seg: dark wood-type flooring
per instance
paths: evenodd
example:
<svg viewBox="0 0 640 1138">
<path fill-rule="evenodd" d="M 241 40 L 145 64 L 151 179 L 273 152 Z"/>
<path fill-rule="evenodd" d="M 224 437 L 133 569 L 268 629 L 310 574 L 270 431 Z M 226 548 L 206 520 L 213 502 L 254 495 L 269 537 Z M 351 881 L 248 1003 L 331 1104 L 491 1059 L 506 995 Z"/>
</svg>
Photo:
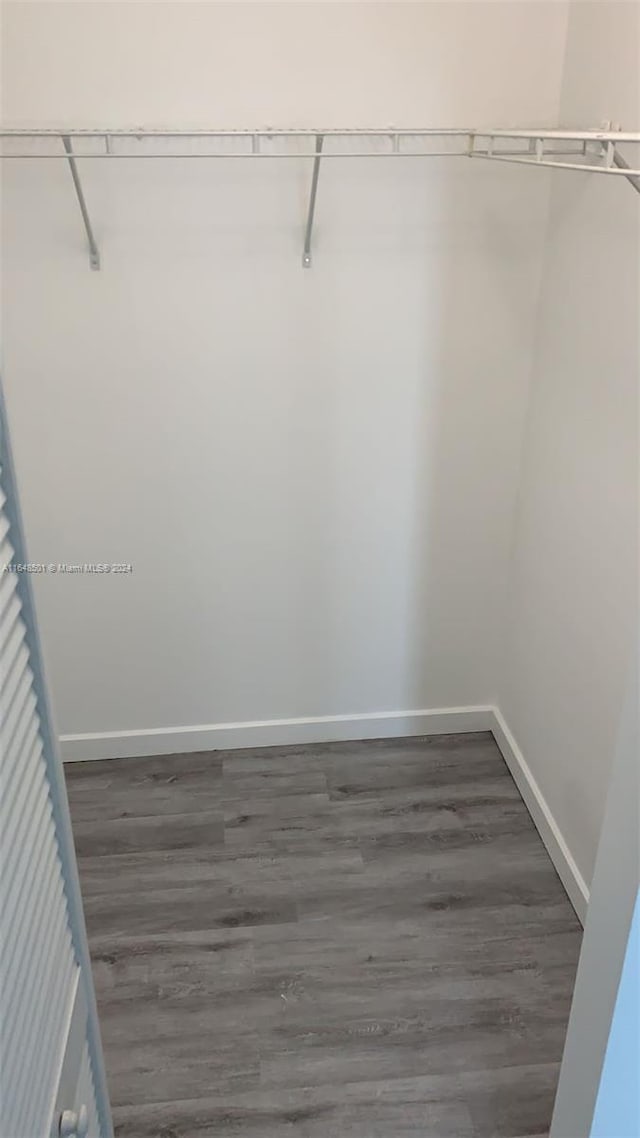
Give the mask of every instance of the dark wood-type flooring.
<svg viewBox="0 0 640 1138">
<path fill-rule="evenodd" d="M 580 926 L 490 733 L 106 761 L 67 766 L 66 771 L 117 1136 L 133 1138 L 538 1138 L 548 1132 L 580 943 Z"/>
</svg>

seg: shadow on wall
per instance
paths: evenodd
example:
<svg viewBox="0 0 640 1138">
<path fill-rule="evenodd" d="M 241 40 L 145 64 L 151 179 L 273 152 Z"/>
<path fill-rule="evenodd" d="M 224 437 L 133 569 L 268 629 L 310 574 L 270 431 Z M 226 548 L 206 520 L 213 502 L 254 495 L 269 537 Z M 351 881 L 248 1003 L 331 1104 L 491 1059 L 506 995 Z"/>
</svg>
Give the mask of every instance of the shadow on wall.
<svg viewBox="0 0 640 1138">
<path fill-rule="evenodd" d="M 409 556 L 414 575 L 410 612 L 409 690 L 414 701 L 421 699 L 429 706 L 494 702 L 524 423 L 531 367 L 549 181 L 545 178 L 535 185 L 521 172 L 441 161 L 436 172 L 437 192 L 427 206 L 421 255 L 432 271 L 431 289 L 425 290 L 424 351 L 420 417 L 415 434 L 417 465 L 414 537 Z"/>
</svg>

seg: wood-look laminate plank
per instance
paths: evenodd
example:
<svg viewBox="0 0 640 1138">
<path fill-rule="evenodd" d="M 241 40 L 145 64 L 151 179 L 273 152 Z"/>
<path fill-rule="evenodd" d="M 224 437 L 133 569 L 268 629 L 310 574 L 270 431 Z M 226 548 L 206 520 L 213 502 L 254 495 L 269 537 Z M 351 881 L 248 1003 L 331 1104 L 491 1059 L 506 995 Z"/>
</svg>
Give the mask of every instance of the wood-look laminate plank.
<svg viewBox="0 0 640 1138">
<path fill-rule="evenodd" d="M 252 931 L 254 967 L 264 983 L 278 984 L 297 992 L 349 993 L 360 988 L 410 986 L 420 994 L 441 993 L 443 985 L 472 993 L 478 981 L 486 981 L 488 991 L 495 979 L 509 983 L 511 975 L 526 988 L 532 980 L 540 991 L 544 988 L 549 996 L 556 984 L 570 986 L 576 942 L 575 930 L 555 933 L 543 932 L 532 922 L 515 936 L 512 928 L 504 928 L 481 940 L 458 928 L 450 929 L 443 923 L 437 929 L 418 919 L 392 924 L 373 918 L 363 920 L 327 918 L 323 920 L 300 921 L 290 926 L 263 926 Z"/>
<path fill-rule="evenodd" d="M 181 1102 L 134 1109 L 126 1108 L 115 1111 L 116 1138 L 225 1138 L 232 1135 L 237 1138 L 344 1138 L 474 1138 L 471 1116 L 458 1088 L 443 1079 L 404 1079 L 302 1088 L 273 1088 L 215 1097 L 194 1102 Z"/>
<path fill-rule="evenodd" d="M 326 774 L 311 762 L 307 761 L 306 765 L 289 772 L 278 769 L 274 770 L 268 769 L 243 771 L 235 769 L 232 760 L 226 762 L 222 786 L 223 802 L 239 802 L 259 800 L 263 798 L 280 801 L 291 796 L 328 795 L 328 786 Z"/>
<path fill-rule="evenodd" d="M 73 830 L 77 857 L 110 855 L 127 853 L 189 849 L 194 846 L 203 846 L 208 849 L 222 846 L 224 841 L 224 819 L 219 811 L 212 810 L 203 812 L 194 811 L 178 814 L 161 814 L 148 817 L 138 816 L 98 820 L 74 821 Z M 82 812 L 72 807 L 72 818 L 82 817 Z"/>
<path fill-rule="evenodd" d="M 194 932 L 175 932 L 152 935 L 147 937 L 116 935 L 92 938 L 92 959 L 96 986 L 99 992 L 105 1016 L 118 1016 L 121 1008 L 132 1004 L 136 1010 L 181 1005 L 198 1007 L 205 1001 L 217 1001 L 233 999 L 252 985 L 254 978 L 254 943 L 249 929 L 243 928 L 230 930 L 219 929 Z"/>
<path fill-rule="evenodd" d="M 137 853 L 82 857 L 78 862 L 84 888 L 87 896 L 95 900 L 100 895 L 113 895 L 116 877 L 118 894 L 147 892 L 159 889 L 170 889 L 215 884 L 225 886 L 230 894 L 250 890 L 261 893 L 266 900 L 271 894 L 293 900 L 307 895 L 322 884 L 324 888 L 336 888 L 347 883 L 353 876 L 364 872 L 364 860 L 359 850 L 332 850 L 320 853 L 297 852 L 293 856 L 285 852 L 255 855 L 240 848 L 234 852 L 227 848 L 195 846 L 191 849 L 147 851 Z"/>
<path fill-rule="evenodd" d="M 527 1032 L 492 1019 L 491 1024 L 486 1023 L 496 1009 L 488 1005 L 470 1008 L 469 1022 L 462 1028 L 458 1023 L 447 1027 L 439 1024 L 434 1038 L 427 1017 L 401 1022 L 394 1018 L 381 1023 L 364 1020 L 344 1026 L 342 1031 L 319 1030 L 307 1046 L 301 1047 L 301 1035 L 291 1036 L 285 1045 L 261 1052 L 260 1077 L 262 1085 L 275 1087 L 310 1086 L 353 1082 L 388 1080 L 410 1076 L 418 1077 L 425 1072 L 447 1074 L 468 1069 L 490 1068 L 546 1062 L 551 1055 L 560 1057 L 566 1027 L 547 1028 L 543 1034 L 533 1029 Z"/>
<path fill-rule="evenodd" d="M 242 803 L 236 801 L 225 804 L 224 821 L 224 845 L 229 854 L 234 856 L 252 854 L 260 856 L 297 855 L 309 855 L 333 852 L 337 848 L 358 850 L 357 836 L 345 830 L 327 794 L 311 794 L 248 800 Z"/>
<path fill-rule="evenodd" d="M 168 1023 L 161 1016 L 155 1030 L 152 1017 L 139 1025 L 131 1015 L 122 1017 L 121 1021 L 107 1021 L 102 1031 L 104 1048 L 108 1056 L 108 1081 L 113 1105 L 178 1101 L 181 1095 L 188 1099 L 223 1092 L 245 1091 L 260 1086 L 258 1037 L 252 1032 L 237 1031 L 227 1037 L 217 1032 L 215 1019 L 212 1015 L 207 1020 L 188 1011 L 180 1011 L 180 1031 L 175 1029 L 176 1012 Z"/>
<path fill-rule="evenodd" d="M 465 1102 L 472 1118 L 474 1138 L 537 1138 L 541 1135 L 547 1136 L 557 1086 L 558 1072 L 556 1063 L 547 1062 L 534 1066 L 509 1065 L 492 1073 L 492 1077 L 484 1081 L 479 1079 L 465 1080 Z"/>
<path fill-rule="evenodd" d="M 580 929 L 560 882 L 490 734 L 462 735 L 121 760 L 70 768 L 70 798 L 117 1132 L 123 1138 L 277 1138 L 450 1138 L 538 1138 L 548 1130 L 580 941 Z"/>
<path fill-rule="evenodd" d="M 222 758 L 214 753 L 204 752 L 195 754 L 108 760 L 69 764 L 66 769 L 68 794 L 71 809 L 87 823 L 93 821 L 101 823 L 108 818 L 158 817 L 166 814 L 175 815 L 220 808 L 222 781 Z"/>
<path fill-rule="evenodd" d="M 168 926 L 173 932 L 245 927 L 262 924 L 287 923 L 297 920 L 297 907 L 286 895 L 265 896 L 263 891 L 249 888 L 234 891 L 223 885 L 211 883 L 167 889 L 158 889 L 137 894 L 132 892 L 120 893 L 115 890 L 110 894 L 85 899 L 85 914 L 89 932 L 92 937 L 117 936 L 136 936 L 147 937 Z"/>
<path fill-rule="evenodd" d="M 234 1092 L 195 1100 L 118 1108 L 114 1111 L 116 1138 L 221 1138 L 230 1134 L 238 1138 L 282 1138 L 283 1134 L 304 1138 L 392 1138 L 397 1135 L 401 1138 L 546 1138 L 557 1078 L 555 1063 L 461 1072 L 454 1076 L 432 1076 L 306 1087 L 258 1089 L 242 1093 Z M 542 1122 L 544 1129 L 530 1129 Z"/>
<path fill-rule="evenodd" d="M 501 767 L 501 758 L 486 752 L 484 747 L 474 758 L 472 770 L 460 751 L 454 752 L 449 757 L 438 752 L 420 757 L 413 752 L 401 752 L 394 756 L 390 755 L 386 761 L 378 754 L 371 763 L 366 763 L 362 757 L 350 758 L 341 763 L 334 756 L 332 760 L 326 759 L 323 764 L 331 797 L 337 800 L 348 798 L 375 799 L 381 791 L 416 790 L 423 788 L 430 790 L 435 802 L 447 794 L 454 798 L 458 789 L 473 794 L 473 788 L 487 796 L 483 784 L 491 780 L 499 782 L 501 791 L 515 797 L 513 785 Z"/>
</svg>

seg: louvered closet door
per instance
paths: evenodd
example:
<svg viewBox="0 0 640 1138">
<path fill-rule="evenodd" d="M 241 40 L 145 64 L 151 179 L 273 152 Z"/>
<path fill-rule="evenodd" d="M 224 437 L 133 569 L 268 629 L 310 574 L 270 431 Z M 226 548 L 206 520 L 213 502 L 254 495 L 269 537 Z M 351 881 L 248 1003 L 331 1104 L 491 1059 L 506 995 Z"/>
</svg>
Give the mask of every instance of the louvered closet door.
<svg viewBox="0 0 640 1138">
<path fill-rule="evenodd" d="M 61 1133 L 91 1138 L 108 1138 L 112 1134 L 92 984 L 63 777 L 48 710 L 29 574 L 5 568 L 27 563 L 20 524 L 6 420 L 0 392 L 0 954 L 0 1138 L 50 1138 Z"/>
</svg>

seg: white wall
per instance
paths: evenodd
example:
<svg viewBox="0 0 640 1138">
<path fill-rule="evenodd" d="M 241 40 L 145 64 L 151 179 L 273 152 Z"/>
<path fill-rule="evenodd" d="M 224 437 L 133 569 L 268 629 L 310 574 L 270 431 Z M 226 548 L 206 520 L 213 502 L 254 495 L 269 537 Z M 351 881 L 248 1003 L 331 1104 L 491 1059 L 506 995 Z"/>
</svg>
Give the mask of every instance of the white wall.
<svg viewBox="0 0 640 1138">
<path fill-rule="evenodd" d="M 81 169 L 103 254 L 103 272 L 90 274 L 68 172 L 62 163 L 7 162 L 4 174 L 4 374 L 31 557 L 35 561 L 130 561 L 132 576 L 37 579 L 36 588 L 61 732 L 71 734 L 487 703 L 495 697 L 500 628 L 549 189 L 546 173 L 453 160 L 328 163 L 322 168 L 312 271 L 300 269 L 301 246 L 310 171 L 308 163 L 163 162 L 85 162 Z M 413 4 L 5 4 L 3 114 L 13 124 L 420 125 L 554 124 L 557 117 L 566 14 L 563 4 L 445 3 Z M 119 749 L 175 749 L 175 739 L 120 740 Z"/>
<path fill-rule="evenodd" d="M 546 246 L 546 256 L 516 529 L 503 672 L 498 701 L 587 886 L 590 882 L 633 643 L 638 631 L 638 470 L 639 198 L 626 181 L 577 175 L 554 178 Z M 628 129 L 639 129 L 638 53 L 640 47 L 637 4 L 576 2 L 571 8 L 560 120 L 569 127 L 612 119 Z"/>
<path fill-rule="evenodd" d="M 181 0 L 66 0 L 4 0 L 2 5 L 4 49 L 2 75 L 3 117 L 14 125 L 73 125 L 243 127 L 473 126 L 545 125 L 555 120 L 567 15 L 564 1 L 541 6 L 534 0 L 410 2 L 299 2 L 215 3 Z"/>
</svg>

